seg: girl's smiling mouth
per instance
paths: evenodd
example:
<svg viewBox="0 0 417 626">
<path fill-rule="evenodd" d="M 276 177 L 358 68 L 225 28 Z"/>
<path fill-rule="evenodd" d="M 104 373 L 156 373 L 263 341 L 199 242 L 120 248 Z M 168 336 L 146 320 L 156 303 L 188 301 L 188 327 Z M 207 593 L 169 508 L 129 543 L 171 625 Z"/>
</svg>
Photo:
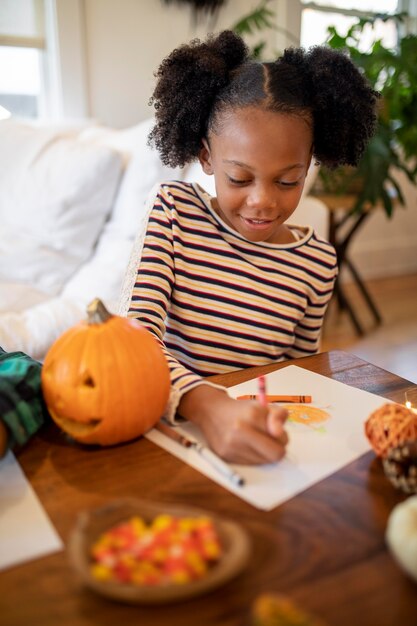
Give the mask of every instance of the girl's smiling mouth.
<svg viewBox="0 0 417 626">
<path fill-rule="evenodd" d="M 270 227 L 276 220 L 268 220 L 255 218 L 251 218 L 240 216 L 241 219 L 247 228 L 251 229 L 260 230 L 266 229 Z"/>
</svg>

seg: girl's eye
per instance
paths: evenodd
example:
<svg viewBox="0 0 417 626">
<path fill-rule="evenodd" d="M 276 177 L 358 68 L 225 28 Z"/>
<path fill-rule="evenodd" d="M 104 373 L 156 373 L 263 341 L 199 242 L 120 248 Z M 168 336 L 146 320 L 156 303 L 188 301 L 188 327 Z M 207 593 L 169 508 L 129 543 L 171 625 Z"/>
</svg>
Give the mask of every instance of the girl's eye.
<svg viewBox="0 0 417 626">
<path fill-rule="evenodd" d="M 230 184 L 238 186 L 241 186 L 246 185 L 251 183 L 251 180 L 247 179 L 239 179 L 228 176 L 228 180 Z M 294 187 L 298 186 L 300 183 L 300 181 L 277 181 L 278 182 L 276 183 L 282 187 L 288 187 L 286 188 Z"/>
<path fill-rule="evenodd" d="M 242 185 L 246 184 L 250 182 L 249 180 L 242 180 L 233 178 L 229 176 L 228 179 L 231 184 L 236 185 Z"/>
<path fill-rule="evenodd" d="M 281 186 L 288 187 L 295 187 L 299 185 L 300 183 L 300 181 L 286 182 L 288 181 L 279 181 L 279 183 Z"/>
</svg>

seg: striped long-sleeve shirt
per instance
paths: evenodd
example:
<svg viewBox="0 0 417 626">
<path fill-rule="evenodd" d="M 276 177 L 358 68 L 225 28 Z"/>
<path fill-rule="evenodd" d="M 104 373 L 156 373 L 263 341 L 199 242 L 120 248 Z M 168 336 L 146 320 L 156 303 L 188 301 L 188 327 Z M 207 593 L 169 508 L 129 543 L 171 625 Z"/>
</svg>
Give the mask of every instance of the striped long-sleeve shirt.
<svg viewBox="0 0 417 626">
<path fill-rule="evenodd" d="M 134 280 L 131 285 L 128 316 L 136 318 L 157 336 L 163 346 L 171 371 L 172 393 L 168 417 L 172 419 L 181 395 L 201 383 L 206 376 L 313 354 L 317 351 L 323 317 L 332 293 L 337 270 L 335 250 L 330 244 L 315 234 L 311 228 L 290 227 L 300 238 L 293 243 L 279 244 L 249 241 L 222 221 L 212 207 L 210 197 L 197 185 L 179 182 L 171 182 L 161 185 L 153 198 L 142 249 L 136 252 Z"/>
</svg>

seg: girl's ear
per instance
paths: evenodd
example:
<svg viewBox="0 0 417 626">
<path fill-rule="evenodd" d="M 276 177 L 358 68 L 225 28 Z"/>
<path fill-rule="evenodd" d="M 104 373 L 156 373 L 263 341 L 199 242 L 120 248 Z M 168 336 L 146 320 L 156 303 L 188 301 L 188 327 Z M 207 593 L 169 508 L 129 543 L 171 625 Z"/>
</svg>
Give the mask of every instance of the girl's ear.
<svg viewBox="0 0 417 626">
<path fill-rule="evenodd" d="M 212 161 L 210 148 L 208 143 L 206 139 L 203 139 L 202 142 L 203 145 L 201 149 L 198 157 L 203 170 L 205 174 L 212 175 L 213 171 Z"/>
<path fill-rule="evenodd" d="M 310 168 L 313 157 L 313 147 L 312 145 L 310 152 L 310 157 L 309 161 L 308 168 Z"/>
</svg>

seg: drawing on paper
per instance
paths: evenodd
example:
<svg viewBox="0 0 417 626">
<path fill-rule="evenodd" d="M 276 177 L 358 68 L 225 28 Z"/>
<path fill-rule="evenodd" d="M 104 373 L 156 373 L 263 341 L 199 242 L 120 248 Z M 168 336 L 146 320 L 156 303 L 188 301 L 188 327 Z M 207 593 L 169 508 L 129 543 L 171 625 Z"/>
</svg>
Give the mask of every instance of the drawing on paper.
<svg viewBox="0 0 417 626">
<path fill-rule="evenodd" d="M 288 404 L 283 405 L 289 412 L 288 421 L 294 423 L 303 425 L 316 432 L 325 433 L 326 431 L 323 423 L 327 421 L 331 416 L 328 412 L 323 409 L 303 404 Z"/>
</svg>

